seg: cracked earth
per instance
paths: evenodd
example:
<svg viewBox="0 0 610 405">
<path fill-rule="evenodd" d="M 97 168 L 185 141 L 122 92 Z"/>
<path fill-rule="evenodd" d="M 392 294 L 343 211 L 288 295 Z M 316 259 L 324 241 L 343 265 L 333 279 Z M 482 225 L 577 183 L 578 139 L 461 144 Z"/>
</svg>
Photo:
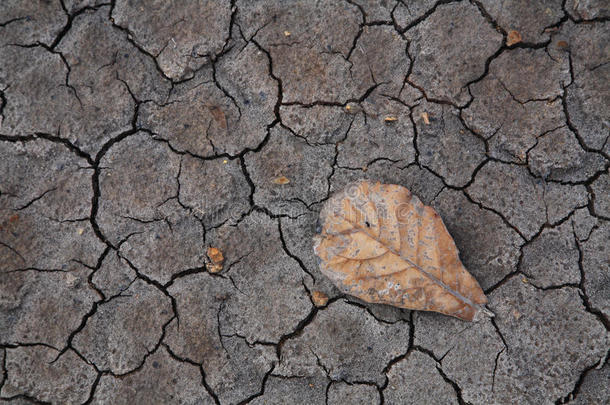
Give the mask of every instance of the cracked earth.
<svg viewBox="0 0 610 405">
<path fill-rule="evenodd" d="M 602 0 L 484 0 L 190 1 L 6 0 L 0 6 L 0 399 L 10 403 L 358 404 L 454 403 L 463 404 L 601 404 L 610 402 L 610 140 L 610 8 Z M 311 245 L 321 204 L 348 183 L 363 178 L 406 186 L 441 214 L 460 251 L 461 259 L 486 292 L 495 317 L 469 323 L 437 314 L 364 303 L 341 293 L 320 272 Z M 215 273 L 205 252 L 213 246 L 225 255 L 224 269 Z"/>
</svg>

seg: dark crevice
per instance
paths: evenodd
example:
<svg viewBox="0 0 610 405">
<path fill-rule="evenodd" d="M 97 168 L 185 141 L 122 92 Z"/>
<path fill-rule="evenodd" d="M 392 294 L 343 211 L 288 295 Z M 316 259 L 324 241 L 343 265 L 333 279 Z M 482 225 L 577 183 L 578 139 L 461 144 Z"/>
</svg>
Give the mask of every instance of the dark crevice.
<svg viewBox="0 0 610 405">
<path fill-rule="evenodd" d="M 252 39 L 252 43 L 262 52 L 265 54 L 268 60 L 268 64 L 269 74 L 272 79 L 277 82 L 278 88 L 278 92 L 277 99 L 276 103 L 274 107 L 275 121 L 268 126 L 268 131 L 277 122 L 281 122 L 280 113 L 280 107 L 283 101 L 283 84 L 281 78 L 275 74 L 274 69 L 273 61 L 270 52 L 261 46 L 256 40 Z"/>
<path fill-rule="evenodd" d="M 42 139 L 65 146 L 69 150 L 77 156 L 86 160 L 89 165 L 94 166 L 94 161 L 90 155 L 85 152 L 68 140 L 59 136 L 59 134 L 52 134 L 40 132 L 34 132 L 36 133 L 25 135 L 10 135 L 0 134 L 0 141 L 13 142 L 28 142 L 35 141 L 38 139 Z"/>
<path fill-rule="evenodd" d="M 494 393 L 495 385 L 495 380 L 498 364 L 499 359 L 501 355 L 506 349 L 506 347 L 503 347 L 497 354 L 495 359 L 493 372 L 492 375 L 492 390 L 491 388 L 492 394 Z"/>
<path fill-rule="evenodd" d="M 529 280 L 527 281 L 530 285 L 538 290 L 542 291 L 546 291 L 557 290 L 567 288 L 572 288 L 579 289 L 579 284 L 575 283 L 564 283 L 556 285 L 542 286 L 536 285 L 533 281 Z"/>
<path fill-rule="evenodd" d="M 106 300 L 105 294 L 103 292 L 93 281 L 93 279 L 96 273 L 102 266 L 104 260 L 110 252 L 111 250 L 110 246 L 106 246 L 105 250 L 102 253 L 98 259 L 95 266 L 89 274 L 87 278 L 88 284 L 99 296 L 102 301 Z"/>
<path fill-rule="evenodd" d="M 601 368 L 602 367 L 607 367 L 608 362 L 610 358 L 610 350 L 606 352 L 605 363 L 603 360 L 593 364 L 585 368 L 580 374 L 578 379 L 575 384 L 574 388 L 567 396 L 560 398 L 555 401 L 555 404 L 558 405 L 566 404 L 573 401 L 578 395 L 580 391 L 581 387 L 585 380 L 587 376 L 592 370 Z"/>
<path fill-rule="evenodd" d="M 113 0 L 110 7 L 109 16 L 110 21 L 112 26 L 124 33 L 126 40 L 140 52 L 144 55 L 151 59 L 158 73 L 166 80 L 172 83 L 175 83 L 171 78 L 167 76 L 161 68 L 155 55 L 149 52 L 140 45 L 133 39 L 135 36 L 130 30 L 115 23 L 114 19 L 112 16 L 116 4 L 116 0 Z"/>
<path fill-rule="evenodd" d="M 367 162 L 361 167 L 354 167 L 344 166 L 337 164 L 332 165 L 336 168 L 353 171 L 359 171 L 366 172 L 370 166 L 374 165 L 379 162 L 388 162 L 393 164 L 400 163 L 404 164 L 406 160 L 400 159 L 399 160 L 395 159 L 388 158 L 382 157 L 377 157 L 372 160 Z M 413 162 L 409 162 L 406 167 L 407 167 L 415 163 Z M 405 167 L 399 167 L 400 170 L 403 170 Z"/>
<path fill-rule="evenodd" d="M 311 280 L 315 285 L 316 279 L 307 268 L 301 259 L 297 256 L 292 253 L 288 248 L 283 234 L 281 222 L 281 217 L 276 221 L 278 221 L 278 228 L 279 236 L 284 252 L 290 257 L 295 260 L 303 272 L 307 274 L 311 279 Z"/>
<path fill-rule="evenodd" d="M 416 26 L 425 20 L 436 11 L 437 8 L 442 5 L 452 3 L 459 2 L 462 0 L 441 0 L 436 3 L 422 15 L 412 21 L 401 30 L 402 33 L 404 33 L 412 28 Z"/>
<path fill-rule="evenodd" d="M 329 405 L 329 394 L 330 388 L 333 382 L 330 378 L 326 386 L 325 393 L 325 404 L 328 405 Z"/>
<path fill-rule="evenodd" d="M 105 258 L 110 251 L 110 247 L 108 245 L 100 256 L 94 269 L 89 274 L 87 278 L 89 286 L 97 293 L 100 299 L 96 301 L 94 301 L 89 311 L 85 313 L 76 329 L 69 333 L 66 344 L 61 350 L 57 349 L 59 352 L 55 359 L 52 362 L 56 361 L 66 352 L 71 349 L 80 354 L 73 348 L 72 344 L 73 340 L 78 333 L 84 329 L 89 318 L 91 318 L 97 311 L 98 305 L 104 302 L 107 302 L 114 297 L 107 299 L 101 290 L 94 284 L 92 280 L 95 274 L 101 267 Z M 87 364 L 92 364 L 85 359 L 84 359 Z"/>
<path fill-rule="evenodd" d="M 365 25 L 367 20 L 367 16 L 362 6 L 356 3 L 351 0 L 345 0 L 350 4 L 358 9 L 361 15 L 362 19 L 363 20 L 359 23 L 359 27 L 358 31 L 354 37 L 352 44 L 345 58 L 348 62 L 356 47 L 359 40 L 364 30 Z"/>
<path fill-rule="evenodd" d="M 137 100 L 134 100 L 135 104 L 134 113 L 131 122 L 131 127 L 130 129 L 119 134 L 105 143 L 100 149 L 93 162 L 94 172 L 92 176 L 92 187 L 93 191 L 90 214 L 89 216 L 92 228 L 97 237 L 104 243 L 109 246 L 115 247 L 102 232 L 97 221 L 97 215 L 99 208 L 99 202 L 101 194 L 99 179 L 102 168 L 100 165 L 100 161 L 113 146 L 126 138 L 139 132 L 137 121 L 141 103 Z"/>
<path fill-rule="evenodd" d="M 390 371 L 393 366 L 401 361 L 406 359 L 413 350 L 413 346 L 409 344 L 409 349 L 404 353 L 390 360 L 386 366 L 385 366 L 383 371 L 385 375 L 386 374 Z M 386 385 L 387 387 L 387 382 Z"/>
<path fill-rule="evenodd" d="M 102 303 L 107 301 L 100 300 L 94 301 L 89 311 L 82 318 L 80 323 L 77 328 L 70 333 L 67 339 L 67 343 L 64 348 L 60 350 L 56 358 L 52 362 L 52 363 L 56 361 L 66 352 L 71 349 L 73 349 L 72 342 L 76 335 L 82 331 L 85 327 L 88 321 L 97 311 L 98 306 Z M 87 361 L 88 364 L 92 364 L 91 363 Z"/>
<path fill-rule="evenodd" d="M 333 161 L 331 165 L 331 171 L 326 179 L 327 185 L 326 196 L 320 200 L 306 207 L 309 209 L 314 205 L 323 203 L 329 199 L 331 195 L 332 182 L 332 178 L 334 175 L 338 166 L 339 149 L 339 145 L 346 140 L 354 122 L 355 116 L 350 122 L 342 138 L 337 141 L 334 146 L 334 154 Z"/>
<path fill-rule="evenodd" d="M 42 346 L 51 349 L 55 351 L 59 351 L 59 349 L 47 343 L 41 342 L 3 342 L 5 343 L 0 343 L 0 348 L 5 349 L 15 349 L 21 347 L 31 347 Z"/>
<path fill-rule="evenodd" d="M 155 345 L 152 350 L 148 350 L 140 364 L 133 369 L 123 374 L 118 374 L 114 373 L 110 370 L 101 370 L 104 374 L 109 374 L 115 377 L 121 377 L 135 373 L 143 367 L 148 357 L 157 351 L 165 336 L 167 326 L 175 319 L 179 323 L 176 301 L 161 284 L 143 275 L 139 271 L 129 260 L 122 256 L 120 256 L 136 274 L 138 278 L 160 290 L 165 295 L 169 298 L 172 306 L 173 316 L 161 326 L 161 335 L 158 341 Z M 73 350 L 82 360 L 91 365 L 98 371 L 100 371 L 96 365 L 88 360 L 75 349 L 72 343 L 77 334 L 81 332 L 85 327 L 89 319 L 95 315 L 99 306 L 120 297 L 124 297 L 123 293 L 133 283 L 134 279 L 130 285 L 111 297 L 105 298 L 103 293 L 97 287 L 93 287 L 103 299 L 94 302 L 90 310 L 83 317 L 79 326 L 71 332 L 67 340 L 66 346 L 60 350 L 58 355 L 52 362 L 56 361 L 68 350 Z M 96 268 L 100 268 L 105 257 L 111 249 L 109 245 L 99 259 Z M 93 285 L 92 278 L 95 271 L 89 275 L 89 283 Z"/>
<path fill-rule="evenodd" d="M 172 351 L 168 344 L 162 343 L 168 354 L 175 360 L 182 363 L 186 363 L 196 367 L 199 371 L 202 377 L 201 383 L 217 405 L 221 405 L 218 396 L 210 386 L 206 380 L 206 374 L 201 364 L 198 363 L 188 358 L 179 356 L 179 355 Z"/>
<path fill-rule="evenodd" d="M 494 213 L 499 216 L 506 225 L 513 230 L 522 238 L 524 242 L 528 240 L 518 228 L 509 222 L 507 218 L 499 211 L 490 207 L 486 207 L 481 203 L 475 200 L 468 194 L 466 190 L 462 190 L 466 198 L 472 203 L 476 205 L 480 208 Z M 452 188 L 450 185 L 446 185 L 447 187 Z"/>
<path fill-rule="evenodd" d="M 560 95 L 556 95 L 552 97 L 546 98 L 534 98 L 523 100 L 518 99 L 511 91 L 505 83 L 498 77 L 493 78 L 499 83 L 502 88 L 511 98 L 515 102 L 522 106 L 526 105 L 530 103 L 539 102 L 544 103 L 551 104 L 560 98 Z M 564 126 L 563 123 L 562 125 L 552 129 L 544 132 L 551 132 L 559 128 Z"/>
<path fill-rule="evenodd" d="M 102 7 L 110 5 L 110 3 L 103 3 L 93 6 L 86 6 L 78 10 L 71 14 L 68 11 L 63 1 L 63 0 L 60 3 L 64 12 L 67 17 L 67 22 L 57 35 L 53 41 L 49 46 L 50 50 L 54 50 L 61 41 L 67 34 L 72 27 L 73 22 L 75 18 L 84 13 L 88 11 L 96 11 Z"/>
<path fill-rule="evenodd" d="M 506 341 L 497 324 L 495 318 L 491 318 L 491 320 L 490 320 L 497 334 L 500 338 L 507 352 L 509 351 L 509 347 Z"/>
<path fill-rule="evenodd" d="M 67 61 L 63 53 L 45 44 L 40 42 L 30 44 L 26 44 L 12 43 L 4 45 L 6 46 L 13 46 L 21 48 L 35 48 L 39 47 L 42 48 L 48 52 L 58 56 L 66 69 L 63 87 L 64 86 L 69 89 L 71 93 L 77 100 L 81 108 L 83 107 L 83 103 L 78 94 L 75 87 L 70 84 L 71 67 Z M 6 103 L 6 99 L 3 94 L 3 99 L 4 105 L 1 106 L 3 108 Z M 3 91 L 7 90 L 5 88 Z"/>
<path fill-rule="evenodd" d="M 443 370 L 440 363 L 440 359 L 437 359 L 433 352 L 427 349 L 420 346 L 414 346 L 413 350 L 415 350 L 425 354 L 432 358 L 436 363 L 436 368 L 439 374 L 443 379 L 447 383 L 452 387 L 455 393 L 458 404 L 463 405 L 468 404 L 464 400 L 462 394 L 462 390 L 460 386 L 456 382 L 450 378 L 448 376 Z"/>
<path fill-rule="evenodd" d="M 585 207 L 576 207 L 564 217 L 553 223 L 546 222 L 538 229 L 534 235 L 523 243 L 520 247 L 520 254 L 515 269 L 507 274 L 500 280 L 493 285 L 485 289 L 485 294 L 488 295 L 503 285 L 515 276 L 519 274 L 523 275 L 529 278 L 534 278 L 523 271 L 522 266 L 524 255 L 524 249 L 535 241 L 542 233 L 545 229 L 552 229 L 562 225 L 568 220 L 569 220 L 576 211 Z M 533 284 L 531 285 L 534 287 L 542 290 L 553 289 L 557 289 L 565 287 L 573 287 L 577 285 L 570 283 L 566 283 L 560 285 L 545 287 L 539 287 Z"/>
<path fill-rule="evenodd" d="M 63 138 L 59 136 L 59 129 L 58 133 L 54 135 L 48 133 L 38 132 L 34 133 L 35 137 L 45 139 L 57 143 L 62 144 L 79 157 L 85 159 L 90 165 L 94 166 L 94 161 L 90 155 L 82 150 L 73 143 L 67 139 Z"/>
<path fill-rule="evenodd" d="M 4 397 L 0 398 L 0 402 L 8 402 L 17 401 L 22 402 L 19 400 L 22 400 L 30 403 L 42 405 L 50 405 L 54 403 L 50 402 L 42 401 L 32 396 L 25 394 L 19 394 L 9 397 Z"/>
<path fill-rule="evenodd" d="M 261 346 L 273 347 L 274 349 L 278 343 L 269 341 L 259 340 L 250 341 L 247 337 L 239 334 L 240 333 L 224 334 L 220 334 L 220 326 L 218 329 L 218 335 L 221 339 L 221 343 L 225 352 L 229 353 L 222 343 L 222 338 L 235 338 L 243 340 L 248 346 L 248 347 L 252 348 L 258 345 Z M 220 319 L 218 314 L 218 320 Z M 220 323 L 217 324 L 220 325 Z"/>
<path fill-rule="evenodd" d="M 319 309 L 316 306 L 312 305 L 310 312 L 307 316 L 298 323 L 296 327 L 293 331 L 288 333 L 281 336 L 276 346 L 276 354 L 279 361 L 281 362 L 282 358 L 281 355 L 281 351 L 286 341 L 294 338 L 300 336 L 303 332 L 305 327 L 311 323 L 314 319 Z M 330 305 L 332 299 L 329 302 Z"/>
<path fill-rule="evenodd" d="M 239 159 L 242 172 L 250 188 L 249 199 L 250 206 L 253 207 L 255 206 L 255 202 L 254 197 L 256 191 L 256 187 L 248 172 L 244 157 L 240 157 Z"/>
<path fill-rule="evenodd" d="M 608 169 L 605 169 L 590 178 L 588 183 L 585 186 L 589 195 L 589 201 L 587 205 L 587 208 L 592 217 L 609 221 L 610 221 L 610 217 L 608 217 L 597 212 L 596 213 L 595 204 L 597 196 L 592 187 L 591 184 L 599 178 L 600 175 L 609 174 Z"/>
<path fill-rule="evenodd" d="M 341 107 L 345 108 L 348 104 L 352 103 L 357 104 L 361 104 L 364 100 L 368 98 L 373 91 L 378 87 L 384 84 L 388 84 L 385 82 L 381 82 L 379 83 L 375 83 L 370 87 L 359 97 L 354 98 L 350 98 L 343 102 L 337 101 L 333 101 L 317 100 L 307 103 L 303 103 L 298 101 L 282 102 L 281 105 L 286 106 L 298 106 L 304 108 L 311 108 L 315 106 Z"/>
<path fill-rule="evenodd" d="M 6 248 L 12 252 L 16 255 L 25 263 L 26 261 L 26 259 L 14 248 L 8 244 L 1 241 L 0 242 L 0 246 L 2 246 Z"/>
<path fill-rule="evenodd" d="M 603 151 L 603 148 L 599 150 L 589 147 L 586 143 L 576 126 L 572 121 L 569 110 L 568 105 L 568 96 L 569 88 L 575 83 L 575 79 L 573 63 L 571 52 L 568 51 L 568 63 L 570 78 L 571 78 L 570 83 L 563 85 L 563 93 L 561 97 L 563 110 L 567 126 L 570 130 L 575 136 L 581 148 L 587 152 L 597 153 L 604 157 L 606 161 L 610 161 L 610 155 L 609 155 Z"/>
<path fill-rule="evenodd" d="M 103 374 L 103 373 L 98 371 L 97 374 L 96 378 L 93 383 L 90 389 L 90 392 L 88 397 L 83 404 L 83 405 L 87 405 L 92 403 L 94 398 L 95 392 L 98 386 L 100 381 Z"/>
<path fill-rule="evenodd" d="M 8 87 L 4 87 L 6 88 L 0 90 L 0 123 L 3 121 L 4 117 L 3 112 L 7 102 L 6 96 L 4 92 L 6 91 Z"/>
<path fill-rule="evenodd" d="M 27 21 L 28 18 L 26 17 L 16 17 L 2 22 L 0 23 L 0 27 L 5 27 L 13 23 L 25 20 Z"/>
<path fill-rule="evenodd" d="M 325 374 L 328 379 L 331 380 L 330 373 L 329 369 L 325 366 L 321 359 L 315 351 L 310 347 L 309 346 L 309 350 L 312 355 L 316 358 L 316 363 L 319 368 L 324 371 Z"/>
<path fill-rule="evenodd" d="M 394 365 L 407 358 L 413 350 L 415 346 L 414 343 L 415 336 L 414 317 L 414 311 L 409 312 L 409 338 L 407 350 L 406 352 L 390 360 L 384 368 L 383 371 L 385 378 L 384 384 L 377 389 L 380 395 L 380 403 L 384 405 L 385 401 L 384 392 L 387 387 L 389 383 L 388 373 Z"/>
<path fill-rule="evenodd" d="M 462 394 L 462 390 L 460 386 L 453 380 L 448 377 L 442 369 L 440 365 L 437 365 L 436 368 L 442 378 L 449 384 L 450 384 L 455 392 L 457 400 L 459 405 L 465 405 L 466 403 L 463 398 Z"/>
<path fill-rule="evenodd" d="M 244 405 L 250 402 L 256 398 L 261 396 L 264 395 L 267 380 L 272 373 L 275 367 L 275 362 L 266 373 L 263 378 L 260 391 L 243 400 L 238 403 L 238 405 Z"/>
<path fill-rule="evenodd" d="M 507 34 L 506 30 L 497 23 L 494 19 L 487 11 L 480 1 L 475 0 L 471 0 L 471 3 L 475 5 L 478 9 L 480 13 L 486 20 L 495 30 L 503 35 L 503 42 L 506 43 Z"/>
<path fill-rule="evenodd" d="M 504 276 L 502 279 L 486 289 L 484 291 L 487 296 L 497 289 L 513 278 L 516 274 L 521 274 L 520 270 L 516 270 L 512 271 Z"/>
<path fill-rule="evenodd" d="M 0 379 L 1 380 L 0 385 L 0 393 L 1 393 L 5 383 L 6 383 L 8 375 L 8 371 L 6 365 L 6 361 L 7 353 L 5 348 L 1 346 L 2 356 L 3 354 L 2 359 L 1 368 L 2 376 Z"/>
<path fill-rule="evenodd" d="M 238 11 L 236 4 L 236 0 L 231 0 L 230 8 L 231 14 L 227 31 L 227 35 L 222 48 L 219 54 L 223 55 L 229 51 L 231 47 L 230 45 L 233 38 L 233 30 L 236 25 L 235 19 Z"/>
<path fill-rule="evenodd" d="M 577 286 L 581 292 L 580 296 L 586 311 L 594 315 L 604 326 L 607 331 L 610 331 L 610 321 L 605 313 L 601 310 L 593 306 L 587 294 L 585 285 L 586 281 L 586 274 L 583 263 L 584 259 L 584 255 L 582 246 L 582 242 L 578 238 L 572 222 L 573 236 L 578 252 L 578 265 L 580 273 L 580 282 Z"/>
<path fill-rule="evenodd" d="M 175 299 L 160 282 L 149 277 L 140 272 L 138 268 L 130 261 L 125 257 L 120 254 L 120 252 L 116 252 L 120 256 L 136 274 L 137 278 L 141 279 L 146 283 L 154 287 L 164 294 L 165 296 L 169 298 L 171 303 L 172 309 L 174 315 L 163 327 L 163 336 L 165 333 L 165 329 L 168 324 L 175 318 L 179 326 L 180 321 L 177 308 L 177 304 Z"/>
<path fill-rule="evenodd" d="M 206 265 L 187 269 L 172 274 L 169 281 L 163 285 L 166 289 L 170 287 L 177 279 L 191 275 L 208 272 L 205 266 Z"/>
<path fill-rule="evenodd" d="M 378 317 L 373 312 L 368 305 L 355 301 L 349 296 L 344 296 L 346 304 L 354 306 L 360 308 L 364 310 L 378 322 L 384 324 L 392 325 L 398 323 L 407 323 L 409 322 L 403 319 L 399 319 L 395 321 L 388 321 Z"/>
<path fill-rule="evenodd" d="M 420 153 L 418 146 L 418 140 L 419 134 L 417 126 L 415 122 L 414 115 L 414 109 L 410 109 L 409 113 L 409 117 L 412 125 L 413 131 L 413 135 L 414 133 L 412 144 L 413 144 L 414 154 L 414 160 L 416 164 L 420 167 L 421 167 L 420 160 L 419 161 Z"/>
<path fill-rule="evenodd" d="M 478 77 L 466 83 L 463 87 L 464 88 L 470 89 L 470 86 L 479 82 L 480 82 L 488 76 L 490 67 L 492 62 L 496 59 L 505 51 L 514 49 L 518 48 L 523 49 L 546 49 L 552 40 L 550 38 L 546 41 L 538 44 L 533 44 L 520 42 L 510 46 L 506 46 L 505 41 L 492 55 L 488 57 L 484 65 L 484 72 Z M 464 105 L 459 107 L 464 110 L 470 106 L 474 99 L 471 94 L 470 100 Z M 524 104 L 521 101 L 520 104 Z M 532 101 L 537 101 L 535 100 L 529 100 Z"/>
<path fill-rule="evenodd" d="M 404 80 L 403 84 L 403 88 L 408 84 L 413 88 L 417 89 L 422 95 L 425 100 L 431 103 L 442 105 L 446 105 L 451 106 L 457 109 L 466 108 L 465 106 L 460 106 L 449 100 L 440 99 L 429 96 L 423 86 L 417 84 L 410 79 L 411 72 L 413 67 L 415 63 L 415 57 L 411 56 L 410 49 L 411 42 L 409 42 L 406 52 L 407 52 L 407 56 L 410 61 L 409 68 Z M 471 100 L 465 105 L 468 105 L 472 101 L 472 97 Z"/>
<path fill-rule="evenodd" d="M 469 179 L 462 185 L 456 185 L 448 183 L 447 179 L 442 175 L 427 165 L 419 162 L 419 151 L 420 150 L 416 149 L 416 156 L 417 158 L 416 162 L 417 166 L 421 169 L 425 169 L 439 179 L 443 184 L 443 188 L 447 188 L 458 191 L 463 191 L 466 195 L 466 190 L 469 186 L 473 184 L 479 171 L 489 162 L 495 160 L 487 156 L 473 169 Z M 482 204 L 479 204 L 480 208 L 487 209 L 487 207 L 483 207 Z M 416 144 L 416 140 L 414 137 L 414 145 Z"/>
<path fill-rule="evenodd" d="M 223 337 L 228 337 L 227 335 L 223 335 L 221 332 L 222 327 L 221 326 L 221 313 L 224 307 L 225 302 L 223 299 L 219 305 L 218 309 L 216 312 L 216 330 L 219 341 L 221 346 L 227 355 L 228 356 L 229 356 L 229 352 L 225 346 Z"/>
<path fill-rule="evenodd" d="M 212 69 L 212 77 L 215 85 L 226 97 L 230 99 L 232 103 L 238 111 L 238 116 L 237 121 L 241 120 L 242 114 L 241 109 L 234 96 L 230 94 L 226 88 L 219 82 L 217 76 L 216 61 L 213 61 L 211 65 Z"/>
<path fill-rule="evenodd" d="M 14 269 L 6 271 L 6 275 L 7 274 L 22 272 L 33 271 L 45 273 L 62 272 L 67 273 L 71 272 L 69 270 L 61 269 L 55 269 L 53 268 L 49 269 L 45 269 L 34 267 L 28 267 L 24 268 Z"/>
</svg>

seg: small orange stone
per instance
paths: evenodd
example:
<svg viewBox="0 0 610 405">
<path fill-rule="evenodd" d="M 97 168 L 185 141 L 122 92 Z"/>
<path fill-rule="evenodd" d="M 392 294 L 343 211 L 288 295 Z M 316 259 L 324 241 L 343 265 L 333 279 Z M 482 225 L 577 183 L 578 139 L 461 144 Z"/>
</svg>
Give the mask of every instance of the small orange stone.
<svg viewBox="0 0 610 405">
<path fill-rule="evenodd" d="M 312 300 L 315 306 L 317 307 L 321 307 L 325 306 L 328 302 L 328 296 L 324 293 L 320 291 L 313 291 L 312 294 Z"/>
<path fill-rule="evenodd" d="M 284 185 L 290 183 L 290 179 L 284 176 L 282 176 L 275 178 L 273 181 L 273 183 L 281 185 Z"/>
<path fill-rule="evenodd" d="M 427 112 L 423 112 L 421 115 L 422 118 L 425 124 L 428 125 L 430 124 L 429 116 Z"/>
<path fill-rule="evenodd" d="M 210 260 L 213 264 L 222 264 L 224 261 L 224 257 L 222 253 L 219 249 L 213 247 L 209 247 L 207 250 L 207 255 Z"/>
<path fill-rule="evenodd" d="M 510 30 L 507 35 L 507 39 L 506 42 L 507 46 L 511 46 L 522 41 L 522 38 L 519 32 L 515 30 Z"/>
<path fill-rule="evenodd" d="M 209 264 L 207 268 L 210 273 L 218 273 L 223 270 L 221 269 L 223 268 L 222 264 Z"/>
</svg>

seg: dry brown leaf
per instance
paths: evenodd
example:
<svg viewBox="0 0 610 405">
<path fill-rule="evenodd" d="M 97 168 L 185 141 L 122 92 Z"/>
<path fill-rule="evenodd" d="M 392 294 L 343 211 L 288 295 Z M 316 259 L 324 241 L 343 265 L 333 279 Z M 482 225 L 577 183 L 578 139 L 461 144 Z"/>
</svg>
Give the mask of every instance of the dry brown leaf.
<svg viewBox="0 0 610 405">
<path fill-rule="evenodd" d="M 314 250 L 321 260 L 321 270 L 328 277 L 344 292 L 368 302 L 388 304 L 403 308 L 441 312 L 471 322 L 479 312 L 490 314 L 483 306 L 488 301 L 480 286 L 461 263 L 458 251 L 441 218 L 431 207 L 424 206 L 419 199 L 402 186 L 361 181 L 350 185 L 342 192 L 328 200 L 320 215 L 322 226 L 320 233 L 314 237 Z"/>
<path fill-rule="evenodd" d="M 507 46 L 511 46 L 522 41 L 522 38 L 519 32 L 515 30 L 511 30 L 507 33 L 507 37 L 506 44 Z"/>
</svg>

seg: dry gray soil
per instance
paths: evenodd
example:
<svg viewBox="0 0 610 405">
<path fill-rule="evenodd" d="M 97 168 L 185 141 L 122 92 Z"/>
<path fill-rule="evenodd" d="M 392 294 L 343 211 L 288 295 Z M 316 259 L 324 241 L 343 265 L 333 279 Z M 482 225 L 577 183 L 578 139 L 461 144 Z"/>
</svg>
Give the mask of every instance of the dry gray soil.
<svg viewBox="0 0 610 405">
<path fill-rule="evenodd" d="M 458 403 L 497 404 L 609 403 L 610 395 L 610 172 L 610 9 L 606 0 L 461 0 L 191 1 L 3 0 L 0 11 L 0 398 L 11 403 L 354 404 Z M 363 178 L 404 185 L 439 212 L 456 241 L 463 262 L 485 290 L 495 317 L 469 323 L 437 314 L 368 304 L 342 294 L 320 273 L 311 242 L 321 204 L 349 182 Z M 213 274 L 206 252 L 211 245 L 225 253 L 224 270 Z M 320 291 L 330 298 L 324 306 L 314 299 Z"/>
</svg>

